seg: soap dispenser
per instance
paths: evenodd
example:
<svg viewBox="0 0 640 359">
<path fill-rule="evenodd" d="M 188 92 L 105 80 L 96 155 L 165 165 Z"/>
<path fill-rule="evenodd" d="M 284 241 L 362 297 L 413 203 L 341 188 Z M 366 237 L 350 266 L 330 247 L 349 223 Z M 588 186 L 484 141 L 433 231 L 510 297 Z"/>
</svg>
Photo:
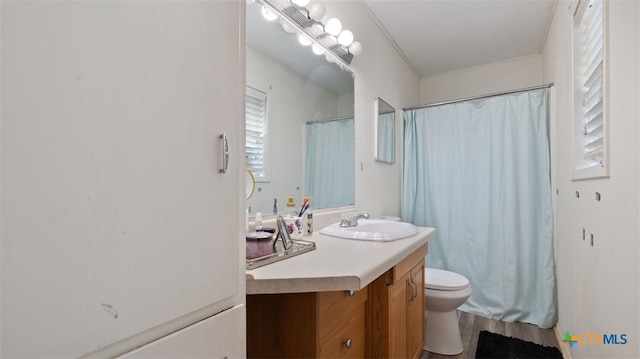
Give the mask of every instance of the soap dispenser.
<svg viewBox="0 0 640 359">
<path fill-rule="evenodd" d="M 288 199 L 286 206 L 287 208 L 287 215 L 290 217 L 296 217 L 296 210 L 295 208 L 296 206 L 294 202 L 294 198 L 291 196 L 289 196 Z"/>
</svg>

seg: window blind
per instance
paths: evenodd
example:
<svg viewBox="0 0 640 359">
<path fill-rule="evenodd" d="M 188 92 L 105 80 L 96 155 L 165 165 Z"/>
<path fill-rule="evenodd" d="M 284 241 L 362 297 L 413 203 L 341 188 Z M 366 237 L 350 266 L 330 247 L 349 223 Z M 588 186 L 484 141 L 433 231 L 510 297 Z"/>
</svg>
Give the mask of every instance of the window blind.
<svg viewBox="0 0 640 359">
<path fill-rule="evenodd" d="M 582 135 L 577 145 L 581 147 L 582 159 L 580 164 L 576 164 L 578 169 L 605 165 L 606 135 L 604 109 L 604 35 L 604 7 L 603 0 L 581 0 L 575 15 L 576 33 L 574 46 L 576 50 L 576 70 L 577 82 L 581 87 L 578 91 L 580 104 L 575 108 L 579 111 L 576 115 L 576 124 L 581 130 Z"/>
<path fill-rule="evenodd" d="M 246 164 L 248 169 L 252 172 L 255 177 L 260 178 L 266 177 L 266 140 L 267 118 L 267 94 L 251 87 L 246 87 L 246 101 L 245 105 L 246 109 Z"/>
</svg>

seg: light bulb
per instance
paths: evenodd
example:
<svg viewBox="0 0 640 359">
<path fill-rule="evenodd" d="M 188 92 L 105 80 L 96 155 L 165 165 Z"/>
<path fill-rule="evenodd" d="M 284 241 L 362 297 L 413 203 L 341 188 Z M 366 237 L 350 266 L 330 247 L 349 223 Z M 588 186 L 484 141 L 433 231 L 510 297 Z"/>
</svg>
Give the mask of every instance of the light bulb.
<svg viewBox="0 0 640 359">
<path fill-rule="evenodd" d="M 309 4 L 310 0 L 290 0 L 296 5 L 302 7 L 304 7 Z"/>
<path fill-rule="evenodd" d="M 336 36 L 340 33 L 342 29 L 342 25 L 339 19 L 335 18 L 330 18 L 325 26 L 325 31 L 331 35 Z"/>
<path fill-rule="evenodd" d="M 325 53 L 325 60 L 330 63 L 335 63 L 335 59 L 328 53 Z"/>
<path fill-rule="evenodd" d="M 353 43 L 354 37 L 352 32 L 348 30 L 343 30 L 338 37 L 338 43 L 339 43 L 344 46 L 348 47 L 349 46 Z"/>
<path fill-rule="evenodd" d="M 318 44 L 314 43 L 313 45 L 312 43 L 312 52 L 317 55 L 322 55 L 324 53 L 324 49 L 320 46 Z"/>
<path fill-rule="evenodd" d="M 356 56 L 360 54 L 361 54 L 363 48 L 362 47 L 361 43 L 357 41 L 354 41 L 349 47 L 349 53 Z"/>
<path fill-rule="evenodd" d="M 316 2 L 310 6 L 308 16 L 312 19 L 319 21 L 321 21 L 324 17 L 326 13 L 326 10 L 323 4 Z"/>
<path fill-rule="evenodd" d="M 262 15 L 265 19 L 269 21 L 273 21 L 277 19 L 278 17 L 278 15 L 276 14 L 271 10 L 264 6 L 263 5 L 261 12 L 262 10 Z"/>
<path fill-rule="evenodd" d="M 308 37 L 307 35 L 301 33 L 301 34 L 298 35 L 298 40 L 301 45 L 305 46 L 309 46 L 312 42 Z"/>
<path fill-rule="evenodd" d="M 338 44 L 337 39 L 335 36 L 329 35 L 325 37 L 326 41 L 332 43 L 327 47 L 330 47 Z"/>
<path fill-rule="evenodd" d="M 294 33 L 296 32 L 296 28 L 288 22 L 286 21 L 282 21 L 281 25 L 284 31 L 288 33 Z"/>
</svg>

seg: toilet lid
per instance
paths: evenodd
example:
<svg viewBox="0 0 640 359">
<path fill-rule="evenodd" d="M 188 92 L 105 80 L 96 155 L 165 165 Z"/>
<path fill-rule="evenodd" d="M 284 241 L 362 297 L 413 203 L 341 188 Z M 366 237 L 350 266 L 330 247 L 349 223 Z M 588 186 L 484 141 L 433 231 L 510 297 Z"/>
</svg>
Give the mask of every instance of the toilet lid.
<svg viewBox="0 0 640 359">
<path fill-rule="evenodd" d="M 458 290 L 463 289 L 469 285 L 469 282 L 467 278 L 460 274 L 444 270 L 431 268 L 425 268 L 425 287 L 429 289 L 442 290 Z"/>
</svg>

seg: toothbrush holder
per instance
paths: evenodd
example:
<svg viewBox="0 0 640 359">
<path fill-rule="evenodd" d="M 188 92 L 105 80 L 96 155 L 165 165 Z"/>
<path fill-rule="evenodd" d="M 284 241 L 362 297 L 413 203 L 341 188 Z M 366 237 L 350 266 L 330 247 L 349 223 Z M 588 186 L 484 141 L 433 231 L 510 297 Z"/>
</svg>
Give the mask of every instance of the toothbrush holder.
<svg viewBox="0 0 640 359">
<path fill-rule="evenodd" d="M 288 232 L 291 239 L 297 240 L 301 240 L 303 238 L 304 228 L 304 224 L 303 217 L 285 217 L 284 219 L 286 226 Z"/>
</svg>

